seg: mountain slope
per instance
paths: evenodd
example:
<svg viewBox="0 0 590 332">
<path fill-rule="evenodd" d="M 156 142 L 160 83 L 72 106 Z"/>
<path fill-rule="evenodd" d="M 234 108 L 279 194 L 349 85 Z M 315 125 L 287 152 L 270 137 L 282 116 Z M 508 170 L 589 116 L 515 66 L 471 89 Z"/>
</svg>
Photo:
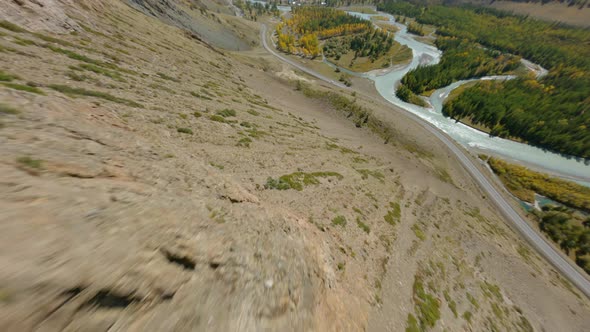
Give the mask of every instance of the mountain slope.
<svg viewBox="0 0 590 332">
<path fill-rule="evenodd" d="M 226 330 L 335 331 L 404 330 L 411 314 L 425 329 L 474 330 L 497 328 L 508 330 L 535 329 L 581 331 L 587 326 L 588 302 L 528 248 L 483 199 L 477 187 L 437 141 L 417 125 L 367 92 L 340 91 L 324 86 L 278 63 L 260 48 L 238 53 L 217 49 L 214 42 L 139 11 L 120 1 L 42 1 L 44 8 L 26 0 L 24 6 L 4 1 L 0 27 L 0 278 L 0 331 L 151 330 L 155 331 Z M 247 36 L 259 33 L 253 24 L 234 18 Z M 195 23 L 208 22 L 210 15 L 194 16 Z"/>
<path fill-rule="evenodd" d="M 213 3 L 208 6 L 204 3 L 199 1 L 153 0 L 126 0 L 130 5 L 146 14 L 157 18 L 167 23 L 189 31 L 194 34 L 218 47 L 230 50 L 248 50 L 252 45 L 256 45 L 257 41 L 256 35 L 247 37 L 244 33 L 244 22 L 235 20 L 227 14 L 234 14 L 225 6 Z M 215 6 L 216 12 L 208 8 Z M 219 8 L 227 8 L 223 12 Z"/>
</svg>

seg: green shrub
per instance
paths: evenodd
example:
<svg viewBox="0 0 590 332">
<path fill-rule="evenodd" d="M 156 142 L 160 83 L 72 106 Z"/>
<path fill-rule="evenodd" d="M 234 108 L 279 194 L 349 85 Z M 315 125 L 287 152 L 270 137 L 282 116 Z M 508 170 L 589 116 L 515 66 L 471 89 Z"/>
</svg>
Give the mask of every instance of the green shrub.
<svg viewBox="0 0 590 332">
<path fill-rule="evenodd" d="M 452 301 L 448 302 L 448 305 L 450 309 L 453 313 L 456 319 L 458 317 L 457 308 L 456 302 L 454 300 L 450 300 Z"/>
<path fill-rule="evenodd" d="M 443 294 L 444 294 L 444 297 L 450 309 L 453 313 L 456 319 L 458 316 L 456 305 L 456 302 L 453 300 L 452 299 L 448 291 L 449 290 L 445 290 Z"/>
<path fill-rule="evenodd" d="M 250 137 L 255 138 L 259 138 L 266 135 L 268 135 L 270 134 L 264 131 L 258 130 L 255 128 L 250 128 L 252 129 L 247 129 L 245 130 Z"/>
<path fill-rule="evenodd" d="M 494 302 L 490 305 L 492 306 L 492 310 L 496 317 L 500 319 L 503 319 L 504 314 L 501 308 L 497 303 Z"/>
<path fill-rule="evenodd" d="M 19 33 L 23 33 L 28 32 L 27 30 L 15 24 L 5 20 L 1 20 L 0 23 L 0 27 L 13 32 Z"/>
<path fill-rule="evenodd" d="M 0 46 L 0 53 L 6 53 L 10 52 L 17 53 L 21 55 L 25 55 L 30 56 L 29 54 L 18 51 L 16 49 L 9 47 L 1 45 Z M 1 37 L 1 33 L 0 35 Z"/>
<path fill-rule="evenodd" d="M 194 113 L 193 111 L 193 116 L 197 118 L 200 118 L 202 115 L 200 112 L 196 111 Z"/>
<path fill-rule="evenodd" d="M 420 226 L 417 223 L 412 226 L 412 230 L 413 230 L 417 238 L 418 237 L 420 240 L 424 241 L 426 238 L 426 236 Z"/>
<path fill-rule="evenodd" d="M 484 281 L 484 282 L 480 283 L 480 287 L 482 290 L 485 296 L 489 298 L 490 297 L 495 296 L 499 301 L 503 301 L 503 297 L 500 290 L 499 286 L 490 283 Z"/>
<path fill-rule="evenodd" d="M 345 147 L 343 147 L 333 143 L 328 142 L 326 143 L 328 151 L 329 150 L 335 150 L 333 149 L 339 150 L 343 154 L 357 154 L 359 153 L 355 151 Z"/>
<path fill-rule="evenodd" d="M 224 169 L 224 165 L 218 164 L 211 162 L 210 165 L 219 169 L 222 170 Z"/>
<path fill-rule="evenodd" d="M 9 88 L 21 91 L 24 91 L 41 95 L 45 95 L 45 93 L 41 90 L 36 87 L 27 85 L 16 84 L 16 83 L 3 82 L 2 85 L 3 85 Z"/>
<path fill-rule="evenodd" d="M 38 44 L 34 41 L 29 39 L 23 38 L 16 36 L 15 37 L 15 43 L 19 45 L 24 46 L 36 45 Z"/>
<path fill-rule="evenodd" d="M 224 117 L 220 116 L 215 114 L 216 115 L 212 115 L 208 118 L 211 120 L 217 122 L 226 123 L 226 121 Z"/>
<path fill-rule="evenodd" d="M 41 169 L 42 167 L 42 160 L 36 159 L 34 159 L 28 156 L 25 156 L 17 158 L 17 162 L 25 166 L 36 169 Z"/>
<path fill-rule="evenodd" d="M 266 184 L 264 185 L 265 189 L 286 190 L 291 189 L 291 185 L 287 182 L 279 178 L 280 179 L 274 179 L 268 176 Z"/>
<path fill-rule="evenodd" d="M 479 305 L 476 299 L 468 292 L 467 291 L 466 296 L 467 298 L 470 303 L 477 309 L 479 308 Z"/>
<path fill-rule="evenodd" d="M 177 131 L 180 133 L 188 134 L 192 135 L 193 133 L 193 131 L 189 128 L 177 128 Z"/>
<path fill-rule="evenodd" d="M 400 220 L 401 216 L 401 208 L 399 204 L 398 203 L 390 202 L 390 206 L 391 208 L 384 217 L 384 220 L 388 223 L 393 226 L 397 222 Z"/>
<path fill-rule="evenodd" d="M 358 227 L 362 229 L 362 230 L 368 234 L 370 233 L 370 227 L 362 222 L 360 219 L 361 218 L 356 217 L 358 218 L 356 219 Z"/>
<path fill-rule="evenodd" d="M 434 327 L 436 323 L 440 318 L 440 311 L 438 299 L 431 295 L 427 293 L 424 289 L 422 278 L 416 275 L 413 287 L 413 293 L 415 305 L 416 312 L 417 312 L 421 330 L 426 330 L 426 329 Z"/>
<path fill-rule="evenodd" d="M 237 146 L 244 147 L 249 147 L 252 142 L 251 138 L 245 137 L 238 141 Z"/>
<path fill-rule="evenodd" d="M 418 323 L 414 315 L 410 314 L 408 314 L 406 326 L 406 332 L 420 332 L 423 331 L 419 328 Z"/>
<path fill-rule="evenodd" d="M 1 70 L 0 71 L 0 81 L 5 82 L 10 82 L 15 79 L 19 79 L 19 77 L 18 76 L 7 73 Z"/>
<path fill-rule="evenodd" d="M 248 110 L 247 112 L 250 114 L 254 116 L 259 116 L 260 114 L 259 112 L 252 109 Z"/>
<path fill-rule="evenodd" d="M 318 172 L 308 173 L 300 172 L 296 172 L 291 174 L 283 175 L 278 179 L 283 182 L 288 183 L 290 188 L 299 191 L 303 190 L 304 186 L 311 185 L 317 185 L 320 183 L 318 178 L 334 177 L 340 180 L 344 178 L 341 174 L 334 172 Z"/>
<path fill-rule="evenodd" d="M 336 226 L 342 226 L 342 227 L 346 226 L 347 222 L 345 217 L 340 215 L 332 219 L 332 224 Z"/>
<path fill-rule="evenodd" d="M 472 313 L 469 311 L 465 311 L 462 316 L 467 322 L 471 323 Z"/>
<path fill-rule="evenodd" d="M 353 158 L 353 162 L 358 163 L 366 163 L 369 161 L 361 157 L 356 156 L 354 157 Z"/>
<path fill-rule="evenodd" d="M 369 176 L 371 176 L 376 179 L 383 183 L 385 178 L 384 174 L 376 170 L 372 171 L 373 170 L 363 169 L 357 169 L 357 173 L 358 171 L 361 175 L 361 178 L 364 179 L 368 179 Z"/>
<path fill-rule="evenodd" d="M 231 109 L 222 109 L 224 110 L 217 111 L 216 114 L 225 118 L 230 117 L 235 117 L 237 113 L 236 112 L 235 110 Z"/>
</svg>

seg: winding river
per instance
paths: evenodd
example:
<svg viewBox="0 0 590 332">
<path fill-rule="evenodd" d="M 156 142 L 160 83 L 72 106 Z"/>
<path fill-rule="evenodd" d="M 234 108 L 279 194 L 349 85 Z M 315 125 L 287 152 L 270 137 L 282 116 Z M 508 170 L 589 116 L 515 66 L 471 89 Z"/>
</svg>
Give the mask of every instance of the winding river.
<svg viewBox="0 0 590 332">
<path fill-rule="evenodd" d="M 438 63 L 442 55 L 441 51 L 434 47 L 416 40 L 414 35 L 407 32 L 407 27 L 396 22 L 392 15 L 380 12 L 376 14 L 366 14 L 354 12 L 348 13 L 370 20 L 371 16 L 385 16 L 389 18 L 389 23 L 397 26 L 400 30 L 395 33 L 395 40 L 403 45 L 407 45 L 413 51 L 413 58 L 410 64 L 402 68 L 396 68 L 384 74 L 379 74 L 380 71 L 359 74 L 345 71 L 356 76 L 365 77 L 374 81 L 377 91 L 387 100 L 391 103 L 424 119 L 444 132 L 465 147 L 477 153 L 486 153 L 500 156 L 505 159 L 510 160 L 572 180 L 590 187 L 590 162 L 571 157 L 558 154 L 525 144 L 497 137 L 491 137 L 485 133 L 453 120 L 442 115 L 443 102 L 450 92 L 461 85 L 474 80 L 467 80 L 459 81 L 435 91 L 428 99 L 432 107 L 427 108 L 404 102 L 395 96 L 395 88 L 405 74 L 420 65 L 432 65 Z M 536 73 L 537 77 L 545 75 L 546 70 L 524 59 L 523 64 Z M 511 79 L 515 76 L 492 76 L 480 78 L 480 80 L 499 79 Z"/>
<path fill-rule="evenodd" d="M 381 70 L 365 73 L 356 73 L 341 67 L 340 70 L 352 75 L 366 78 L 374 81 L 375 86 L 380 95 L 391 103 L 424 119 L 441 130 L 460 144 L 473 152 L 500 156 L 509 161 L 515 162 L 568 179 L 573 180 L 583 185 L 590 187 L 590 160 L 585 160 L 552 152 L 526 144 L 497 137 L 490 137 L 488 134 L 446 117 L 441 114 L 444 101 L 451 91 L 465 83 L 477 80 L 488 80 L 492 79 L 503 80 L 515 78 L 509 75 L 499 76 L 491 76 L 475 79 L 458 81 L 440 89 L 434 91 L 427 101 L 432 106 L 427 108 L 404 102 L 395 95 L 395 88 L 406 73 L 420 65 L 431 65 L 438 64 L 443 53 L 435 47 L 416 40 L 416 36 L 407 32 L 407 27 L 395 21 L 394 17 L 388 13 L 367 14 L 349 11 L 348 13 L 368 20 L 373 16 L 388 17 L 388 23 L 400 28 L 394 39 L 412 50 L 413 56 L 411 63 L 403 68 L 395 68 L 384 74 Z M 546 75 L 547 71 L 543 68 L 523 58 L 522 63 L 539 77 Z M 290 7 L 280 6 L 282 12 L 290 11 Z M 331 66 L 336 67 L 333 63 L 323 60 Z M 257 0 L 249 0 L 253 2 L 264 2 Z"/>
</svg>

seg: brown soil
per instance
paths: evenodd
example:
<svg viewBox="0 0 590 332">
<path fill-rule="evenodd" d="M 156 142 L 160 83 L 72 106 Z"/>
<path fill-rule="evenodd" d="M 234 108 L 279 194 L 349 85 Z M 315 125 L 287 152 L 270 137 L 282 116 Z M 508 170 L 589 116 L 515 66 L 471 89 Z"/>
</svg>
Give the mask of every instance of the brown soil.
<svg viewBox="0 0 590 332">
<path fill-rule="evenodd" d="M 439 142 L 418 125 L 380 99 L 369 84 L 358 82 L 356 96 L 343 91 L 395 133 L 386 142 L 366 127 L 360 128 L 326 101 L 304 97 L 292 81 L 300 76 L 259 48 L 237 54 L 218 49 L 179 28 L 143 14 L 117 0 L 83 1 L 22 1 L 26 8 L 8 0 L 1 0 L 0 16 L 32 32 L 16 32 L 0 27 L 0 71 L 16 76 L 9 85 L 0 85 L 0 307 L 0 331 L 195 331 L 263 331 L 404 331 L 409 313 L 424 320 L 418 283 L 441 308 L 433 330 L 521 330 L 584 331 L 589 324 L 589 303 L 529 248 L 484 199 L 475 184 Z M 337 172 L 340 176 L 319 176 L 300 191 L 264 188 L 267 180 L 296 172 Z M 334 91 L 324 84 L 305 78 L 315 90 Z M 242 22 L 245 34 L 256 35 L 253 22 Z M 457 318 L 450 309 L 455 302 Z"/>
</svg>

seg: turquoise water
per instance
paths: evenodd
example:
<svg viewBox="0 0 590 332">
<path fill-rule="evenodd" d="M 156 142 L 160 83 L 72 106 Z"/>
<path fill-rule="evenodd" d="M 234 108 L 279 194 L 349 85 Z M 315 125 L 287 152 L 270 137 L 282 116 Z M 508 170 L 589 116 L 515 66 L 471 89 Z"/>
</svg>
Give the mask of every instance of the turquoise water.
<svg viewBox="0 0 590 332">
<path fill-rule="evenodd" d="M 340 70 L 349 74 L 367 78 L 373 80 L 376 88 L 380 95 L 392 104 L 416 115 L 427 121 L 441 130 L 467 149 L 477 153 L 483 153 L 500 156 L 509 161 L 520 163 L 535 169 L 553 174 L 568 180 L 572 180 L 586 186 L 590 187 L 590 161 L 551 152 L 529 145 L 497 137 L 491 137 L 485 133 L 453 120 L 442 115 L 442 108 L 444 101 L 451 91 L 461 85 L 474 80 L 465 80 L 456 82 L 446 87 L 436 90 L 427 100 L 431 106 L 427 108 L 404 102 L 395 96 L 395 89 L 404 75 L 410 70 L 420 66 L 438 64 L 443 53 L 435 47 L 421 42 L 415 39 L 415 35 L 408 33 L 406 26 L 396 22 L 392 15 L 380 12 L 376 14 L 367 14 L 355 12 L 348 12 L 349 14 L 370 20 L 371 16 L 384 16 L 389 19 L 388 23 L 400 28 L 395 34 L 394 39 L 401 44 L 407 46 L 412 50 L 413 56 L 411 63 L 403 68 L 396 68 L 383 75 L 374 72 L 364 73 L 356 73 L 340 67 Z M 491 76 L 482 78 L 480 80 L 499 79 L 512 79 L 514 76 Z M 544 75 L 547 71 L 537 65 L 537 75 Z M 524 60 L 528 67 L 536 66 L 529 61 Z M 281 10 L 289 11 L 291 7 L 285 7 Z M 337 67 L 325 60 L 330 66 Z"/>
<path fill-rule="evenodd" d="M 496 137 L 491 137 L 487 134 L 455 121 L 442 115 L 442 106 L 445 99 L 453 89 L 472 80 L 459 81 L 435 91 L 428 100 L 432 107 L 426 108 L 404 102 L 395 96 L 395 88 L 399 83 L 402 77 L 410 70 L 420 65 L 432 65 L 439 62 L 442 52 L 434 47 L 416 40 L 414 35 L 407 32 L 407 27 L 396 22 L 392 15 L 378 12 L 378 16 L 388 16 L 390 24 L 396 25 L 400 29 L 395 35 L 395 40 L 403 45 L 407 45 L 413 52 L 412 62 L 406 67 L 393 70 L 383 75 L 367 73 L 359 75 L 374 80 L 377 91 L 387 100 L 391 103 L 422 118 L 440 129 L 463 146 L 475 152 L 491 154 L 500 156 L 509 161 L 518 162 L 537 169 L 551 173 L 566 179 L 573 180 L 583 185 L 590 186 L 590 161 L 551 152 L 533 146 Z M 497 79 L 511 79 L 513 76 L 493 76 L 481 78 L 482 80 Z M 369 19 L 374 15 L 350 12 L 350 14 Z"/>
</svg>

